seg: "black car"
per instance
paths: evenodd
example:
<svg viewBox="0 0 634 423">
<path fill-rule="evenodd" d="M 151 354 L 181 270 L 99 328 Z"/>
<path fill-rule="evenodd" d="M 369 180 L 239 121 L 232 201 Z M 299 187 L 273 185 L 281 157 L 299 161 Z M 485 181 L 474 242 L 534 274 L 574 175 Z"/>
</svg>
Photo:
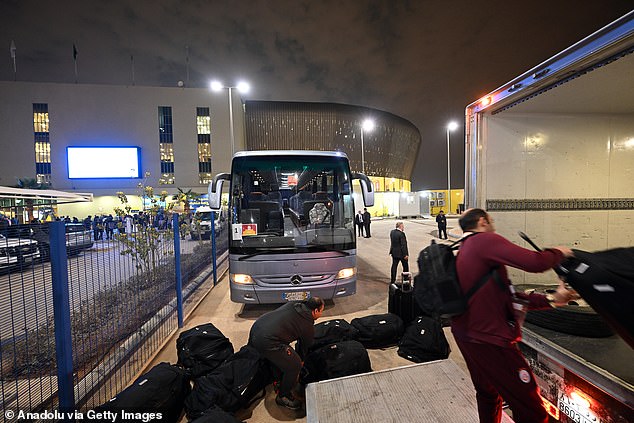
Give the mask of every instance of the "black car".
<svg viewBox="0 0 634 423">
<path fill-rule="evenodd" d="M 77 255 L 83 251 L 92 248 L 93 243 L 91 231 L 87 230 L 82 223 L 65 223 L 66 241 L 66 247 L 68 256 Z M 41 260 L 46 261 L 50 260 L 49 228 L 47 223 L 33 226 L 33 234 L 32 238 L 37 241 L 40 252 Z"/>
</svg>

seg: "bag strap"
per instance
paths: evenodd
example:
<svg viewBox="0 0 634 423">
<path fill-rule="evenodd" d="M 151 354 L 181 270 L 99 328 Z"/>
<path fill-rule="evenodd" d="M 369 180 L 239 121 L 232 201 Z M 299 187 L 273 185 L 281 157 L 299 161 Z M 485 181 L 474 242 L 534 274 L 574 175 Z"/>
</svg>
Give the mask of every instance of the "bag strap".
<svg viewBox="0 0 634 423">
<path fill-rule="evenodd" d="M 502 289 L 505 289 L 505 286 L 499 275 L 497 266 L 490 271 L 485 274 L 481 279 L 479 279 L 477 283 L 469 289 L 465 295 L 467 301 L 482 287 L 483 287 L 492 276 L 494 279 Z"/>
<path fill-rule="evenodd" d="M 450 243 L 449 248 L 453 249 L 457 249 L 458 244 L 459 244 L 466 239 L 479 233 L 480 232 L 473 232 L 455 241 L 451 244 Z"/>
</svg>

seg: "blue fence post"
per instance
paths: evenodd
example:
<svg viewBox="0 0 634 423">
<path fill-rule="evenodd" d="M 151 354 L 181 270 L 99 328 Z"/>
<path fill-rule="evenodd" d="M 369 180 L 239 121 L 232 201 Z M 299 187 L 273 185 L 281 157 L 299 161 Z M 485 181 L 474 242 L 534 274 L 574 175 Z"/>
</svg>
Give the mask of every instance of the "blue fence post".
<svg viewBox="0 0 634 423">
<path fill-rule="evenodd" d="M 53 292 L 54 324 L 58 385 L 59 410 L 65 413 L 72 412 L 75 407 L 73 373 L 73 359 L 70 314 L 68 269 L 66 243 L 65 222 L 49 222 L 50 233 L 49 240 L 52 283 Z"/>
<path fill-rule="evenodd" d="M 183 328 L 183 309 L 182 286 L 181 261 L 180 234 L 179 216 L 178 212 L 173 214 L 174 241 L 175 263 L 176 294 L 177 302 L 178 328 Z"/>
<path fill-rule="evenodd" d="M 214 286 L 217 284 L 217 258 L 216 245 L 215 222 L 215 215 L 216 215 L 215 211 L 211 211 L 211 233 L 212 255 L 213 282 Z"/>
</svg>

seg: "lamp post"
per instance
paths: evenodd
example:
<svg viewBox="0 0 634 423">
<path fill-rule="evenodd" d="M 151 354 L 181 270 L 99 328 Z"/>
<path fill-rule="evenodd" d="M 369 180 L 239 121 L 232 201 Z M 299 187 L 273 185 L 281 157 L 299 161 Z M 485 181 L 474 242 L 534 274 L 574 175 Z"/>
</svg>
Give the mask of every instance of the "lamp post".
<svg viewBox="0 0 634 423">
<path fill-rule="evenodd" d="M 235 151 L 234 126 L 233 111 L 232 96 L 232 92 L 235 88 L 241 93 L 247 93 L 250 89 L 249 83 L 244 82 L 240 82 L 233 86 L 225 86 L 219 81 L 212 81 L 210 86 L 213 91 L 218 92 L 224 89 L 228 90 L 229 111 L 230 127 L 231 151 L 232 157 Z"/>
<path fill-rule="evenodd" d="M 448 210 L 447 214 L 450 214 L 452 212 L 451 205 L 451 182 L 450 159 L 450 132 L 458 128 L 458 124 L 454 121 L 450 121 L 446 127 L 447 141 L 447 172 L 448 178 L 447 183 L 448 191 L 447 202 Z"/>
<path fill-rule="evenodd" d="M 361 129 L 361 155 L 362 173 L 365 174 L 364 157 L 364 131 L 366 131 L 370 132 L 374 129 L 375 125 L 374 121 L 370 119 L 366 119 L 362 122 Z"/>
</svg>

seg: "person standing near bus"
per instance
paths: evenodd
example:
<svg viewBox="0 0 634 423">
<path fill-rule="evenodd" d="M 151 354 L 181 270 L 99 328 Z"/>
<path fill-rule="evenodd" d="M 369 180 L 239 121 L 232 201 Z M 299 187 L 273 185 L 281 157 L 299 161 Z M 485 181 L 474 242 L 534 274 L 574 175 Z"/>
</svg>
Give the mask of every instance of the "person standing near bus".
<svg viewBox="0 0 634 423">
<path fill-rule="evenodd" d="M 364 224 L 365 236 L 367 238 L 371 237 L 370 229 L 371 219 L 371 215 L 367 210 L 367 208 L 364 208 L 363 219 Z"/>
<path fill-rule="evenodd" d="M 443 232 L 444 234 L 444 239 L 447 239 L 447 220 L 443 210 L 440 210 L 438 215 L 436 216 L 436 220 L 438 227 L 438 237 L 443 240 Z"/>
</svg>

